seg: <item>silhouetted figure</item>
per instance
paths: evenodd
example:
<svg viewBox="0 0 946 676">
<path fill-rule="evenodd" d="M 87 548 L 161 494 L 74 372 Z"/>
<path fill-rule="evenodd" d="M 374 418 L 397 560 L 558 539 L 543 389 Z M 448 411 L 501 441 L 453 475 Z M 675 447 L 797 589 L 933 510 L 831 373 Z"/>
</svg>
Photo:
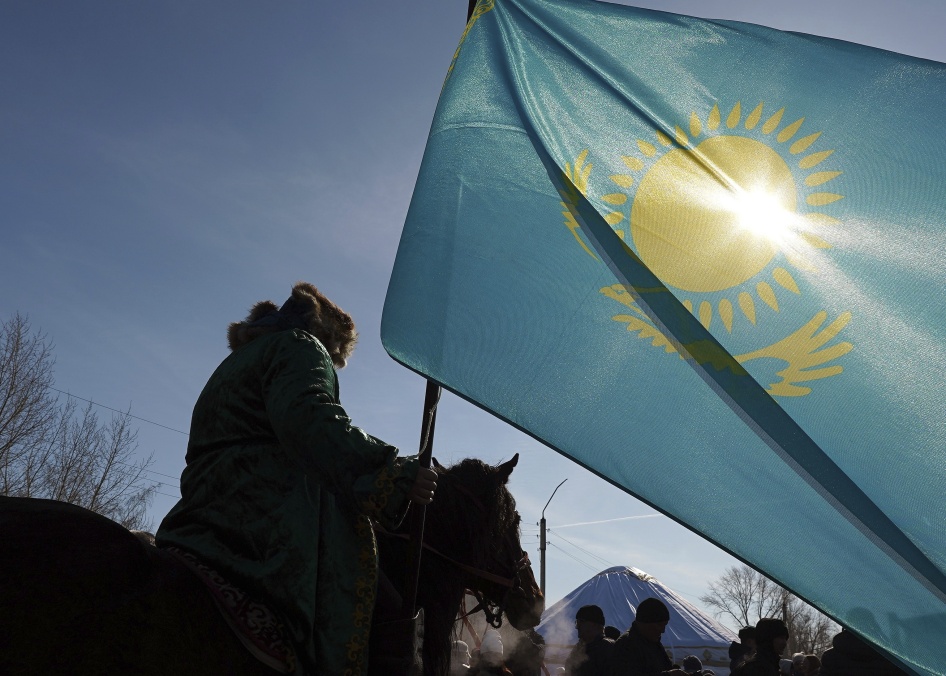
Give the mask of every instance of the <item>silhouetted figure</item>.
<svg viewBox="0 0 946 676">
<path fill-rule="evenodd" d="M 522 633 L 520 640 L 515 644 L 505 659 L 505 667 L 515 676 L 543 676 L 542 666 L 544 661 L 545 642 L 543 637 L 534 630 L 530 629 Z"/>
<path fill-rule="evenodd" d="M 787 645 L 789 634 L 787 627 L 781 619 L 771 618 L 763 618 L 756 624 L 755 631 L 756 653 L 733 671 L 733 676 L 778 676 L 780 672 L 780 657 Z"/>
<path fill-rule="evenodd" d="M 615 641 L 619 638 L 622 632 L 616 627 L 612 625 L 606 625 L 604 631 L 605 637 L 611 639 Z"/>
<path fill-rule="evenodd" d="M 469 674 L 470 668 L 471 656 L 468 644 L 460 640 L 455 640 L 452 647 L 450 663 L 450 676 L 465 676 Z"/>
<path fill-rule="evenodd" d="M 820 676 L 846 676 L 851 673 L 860 676 L 899 676 L 908 673 L 895 665 L 855 634 L 843 628 L 832 640 L 832 647 L 824 652 L 821 659 L 821 665 Z"/>
<path fill-rule="evenodd" d="M 755 653 L 755 626 L 745 626 L 738 632 L 739 642 L 731 642 L 729 649 L 730 664 L 729 666 L 731 672 L 743 662 Z"/>
<path fill-rule="evenodd" d="M 580 607 L 576 614 L 576 626 L 578 634 L 578 642 L 571 652 L 566 660 L 566 673 L 570 676 L 608 676 L 608 671 L 611 663 L 614 647 L 614 642 L 604 636 L 605 619 L 602 609 L 596 605 L 588 605 Z"/>
<path fill-rule="evenodd" d="M 661 638 L 670 619 L 669 611 L 666 605 L 657 598 L 648 598 L 640 603 L 631 626 L 615 643 L 611 672 L 612 676 L 686 676 L 685 672 L 674 667 L 661 642 Z"/>
<path fill-rule="evenodd" d="M 810 654 L 805 656 L 802 662 L 802 674 L 805 676 L 819 676 L 822 662 L 815 654 Z"/>
<path fill-rule="evenodd" d="M 368 651 L 348 647 L 368 645 L 379 570 L 371 519 L 392 530 L 403 519 L 410 501 L 429 503 L 436 487 L 434 471 L 419 468 L 417 457 L 399 458 L 397 449 L 355 427 L 340 404 L 336 368 L 343 367 L 357 342 L 353 319 L 310 284 L 299 282 L 281 308 L 268 300 L 255 304 L 244 321 L 231 323 L 226 334 L 231 352 L 210 377 L 194 407 L 179 500 L 162 522 L 156 534 L 156 543 L 196 558 L 248 592 L 260 596 L 281 619 L 305 673 L 364 674 Z"/>
</svg>

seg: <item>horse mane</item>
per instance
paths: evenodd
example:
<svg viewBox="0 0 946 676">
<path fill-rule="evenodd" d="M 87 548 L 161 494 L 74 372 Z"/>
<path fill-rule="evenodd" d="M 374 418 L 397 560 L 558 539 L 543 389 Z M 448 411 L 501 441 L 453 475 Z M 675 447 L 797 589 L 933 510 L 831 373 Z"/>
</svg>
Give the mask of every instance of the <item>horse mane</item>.
<svg viewBox="0 0 946 676">
<path fill-rule="evenodd" d="M 505 537 L 511 530 L 518 536 L 519 520 L 515 500 L 505 485 L 508 476 L 479 459 L 467 458 L 447 468 L 438 467 L 438 489 L 434 500 L 426 508 L 424 543 L 456 560 L 480 569 L 488 568 Z M 441 558 L 426 551 L 422 556 L 417 605 L 424 608 L 425 635 L 424 646 L 424 671 L 427 676 L 447 674 L 455 630 L 455 619 L 466 589 L 475 585 L 474 577 Z M 402 541 L 382 537 L 379 542 L 382 568 L 399 589 L 405 589 L 406 544 Z M 405 519 L 398 532 L 408 532 L 410 519 Z"/>
</svg>

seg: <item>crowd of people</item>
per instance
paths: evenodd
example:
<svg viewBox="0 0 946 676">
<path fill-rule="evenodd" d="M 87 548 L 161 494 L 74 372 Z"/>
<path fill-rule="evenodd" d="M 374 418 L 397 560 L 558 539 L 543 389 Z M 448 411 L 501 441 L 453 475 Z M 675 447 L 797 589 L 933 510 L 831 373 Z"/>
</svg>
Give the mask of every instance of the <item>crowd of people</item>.
<svg viewBox="0 0 946 676">
<path fill-rule="evenodd" d="M 450 676 L 474 676 L 480 674 L 495 674 L 503 676 L 538 676 L 540 672 L 554 676 L 716 676 L 716 672 L 705 667 L 697 655 L 688 655 L 677 665 L 660 640 L 671 619 L 669 608 L 658 598 L 647 598 L 637 606 L 635 619 L 625 632 L 608 624 L 603 610 L 598 605 L 585 605 L 578 609 L 575 619 L 578 641 L 567 657 L 564 665 L 552 671 L 510 669 L 509 660 L 504 660 L 503 645 L 498 632 L 491 629 L 487 631 L 479 648 L 472 651 L 464 641 L 456 641 Z M 743 627 L 729 649 L 731 676 L 900 676 L 906 674 L 850 631 L 843 630 L 834 637 L 832 646 L 820 656 L 798 652 L 789 657 L 785 656 L 789 640 L 789 627 L 779 618 L 763 618 L 754 626 Z"/>
</svg>

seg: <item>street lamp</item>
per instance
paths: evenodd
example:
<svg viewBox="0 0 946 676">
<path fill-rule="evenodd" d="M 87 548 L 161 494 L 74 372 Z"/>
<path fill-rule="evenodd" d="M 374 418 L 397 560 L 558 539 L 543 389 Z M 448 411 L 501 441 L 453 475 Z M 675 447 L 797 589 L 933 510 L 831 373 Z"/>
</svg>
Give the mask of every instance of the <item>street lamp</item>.
<svg viewBox="0 0 946 676">
<path fill-rule="evenodd" d="M 567 478 L 556 487 L 542 511 L 540 523 L 540 588 L 544 597 L 545 593 L 546 585 L 546 562 L 545 558 L 546 546 L 546 527 L 545 510 L 557 491 L 567 480 Z"/>
</svg>

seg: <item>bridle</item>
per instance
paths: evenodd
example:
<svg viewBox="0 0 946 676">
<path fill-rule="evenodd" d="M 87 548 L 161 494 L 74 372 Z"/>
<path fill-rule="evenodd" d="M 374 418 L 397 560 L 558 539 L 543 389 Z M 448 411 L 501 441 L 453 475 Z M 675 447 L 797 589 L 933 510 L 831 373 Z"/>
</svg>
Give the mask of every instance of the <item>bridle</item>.
<svg viewBox="0 0 946 676">
<path fill-rule="evenodd" d="M 521 575 L 526 568 L 532 568 L 527 552 L 522 549 L 515 532 L 509 532 L 503 540 L 503 555 L 509 569 L 510 577 L 501 578 L 501 584 L 506 588 L 502 598 L 498 604 L 489 599 L 479 590 L 466 590 L 477 599 L 477 605 L 463 617 L 471 615 L 482 610 L 489 625 L 498 629 L 502 623 L 502 616 L 512 594 L 525 594 L 522 584 Z M 468 498 L 471 503 L 485 516 L 489 512 L 476 495 L 460 483 L 454 482 L 453 487 Z M 490 571 L 475 570 L 467 571 L 482 579 L 498 582 Z"/>
<path fill-rule="evenodd" d="M 532 568 L 527 552 L 521 548 L 516 532 L 512 531 L 503 538 L 502 562 L 495 561 L 501 568 L 499 572 L 474 566 L 457 560 L 441 552 L 426 542 L 422 543 L 423 549 L 474 577 L 506 588 L 503 596 L 499 603 L 493 601 L 480 591 L 468 589 L 466 591 L 477 599 L 477 605 L 459 619 L 463 619 L 480 611 L 484 612 L 488 625 L 498 629 L 502 624 L 502 617 L 511 595 L 516 594 L 524 596 L 526 592 L 523 588 L 521 576 L 525 568 Z M 453 488 L 465 496 L 485 517 L 489 512 L 476 495 L 457 482 L 453 482 Z M 409 535 L 402 533 L 393 533 L 384 529 L 377 524 L 373 524 L 376 531 L 386 536 L 409 540 Z M 450 475 L 440 474 L 441 479 Z"/>
</svg>

